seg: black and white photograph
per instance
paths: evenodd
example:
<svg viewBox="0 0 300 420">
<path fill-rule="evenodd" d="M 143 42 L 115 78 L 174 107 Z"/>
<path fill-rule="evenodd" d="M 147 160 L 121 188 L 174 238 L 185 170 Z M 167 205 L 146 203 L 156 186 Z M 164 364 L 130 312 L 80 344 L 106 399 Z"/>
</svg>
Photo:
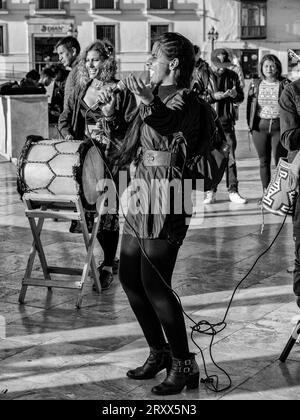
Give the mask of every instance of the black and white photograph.
<svg viewBox="0 0 300 420">
<path fill-rule="evenodd" d="M 300 400 L 300 0 L 0 0 L 0 401 L 94 401 L 86 413 L 90 418 L 109 417 L 143 418 L 154 415 L 201 416 L 201 401 L 250 400 Z M 72 406 L 69 416 L 79 415 Z"/>
</svg>

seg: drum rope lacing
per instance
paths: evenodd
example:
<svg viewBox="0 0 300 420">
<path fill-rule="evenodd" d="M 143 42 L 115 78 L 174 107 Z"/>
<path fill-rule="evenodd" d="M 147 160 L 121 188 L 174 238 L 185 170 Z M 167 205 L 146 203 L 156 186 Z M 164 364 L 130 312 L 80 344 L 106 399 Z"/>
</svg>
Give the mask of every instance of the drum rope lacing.
<svg viewBox="0 0 300 420">
<path fill-rule="evenodd" d="M 30 191 L 35 192 L 41 190 L 47 190 L 51 195 L 55 195 L 55 192 L 52 191 L 50 187 L 53 182 L 56 178 L 67 178 L 74 179 L 74 175 L 73 173 L 69 175 L 67 174 L 62 175 L 55 172 L 49 163 L 60 155 L 67 155 L 72 156 L 76 153 L 78 153 L 79 145 L 76 151 L 70 152 L 58 150 L 57 146 L 66 142 L 65 140 L 58 140 L 54 141 L 49 145 L 49 140 L 44 141 L 40 139 L 38 142 L 34 142 L 34 144 L 38 144 L 39 146 L 52 146 L 56 153 L 52 156 L 47 161 L 43 160 L 29 160 L 28 156 L 33 146 L 32 140 L 29 140 L 26 148 L 26 145 L 22 151 L 22 155 L 20 159 L 22 160 L 22 164 L 20 166 L 25 167 L 26 164 L 42 164 L 46 166 L 53 175 L 49 180 L 47 184 L 41 187 L 34 188 L 27 186 L 26 182 L 22 181 L 23 186 L 25 187 L 25 191 Z M 77 142 L 77 140 L 68 140 L 68 143 L 74 142 L 73 143 Z M 21 176 L 20 172 L 20 177 L 24 180 L 24 172 Z"/>
</svg>

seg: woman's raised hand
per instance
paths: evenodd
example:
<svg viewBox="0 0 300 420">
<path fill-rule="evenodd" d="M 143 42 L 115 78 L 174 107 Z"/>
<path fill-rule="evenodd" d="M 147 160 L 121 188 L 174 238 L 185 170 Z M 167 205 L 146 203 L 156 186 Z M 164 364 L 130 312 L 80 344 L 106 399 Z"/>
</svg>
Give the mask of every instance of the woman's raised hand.
<svg viewBox="0 0 300 420">
<path fill-rule="evenodd" d="M 154 96 L 150 87 L 146 85 L 145 84 L 142 79 L 132 74 L 131 74 L 123 80 L 128 89 L 133 93 L 139 97 L 142 102 L 146 105 L 148 105 L 153 101 L 154 97 Z"/>
</svg>

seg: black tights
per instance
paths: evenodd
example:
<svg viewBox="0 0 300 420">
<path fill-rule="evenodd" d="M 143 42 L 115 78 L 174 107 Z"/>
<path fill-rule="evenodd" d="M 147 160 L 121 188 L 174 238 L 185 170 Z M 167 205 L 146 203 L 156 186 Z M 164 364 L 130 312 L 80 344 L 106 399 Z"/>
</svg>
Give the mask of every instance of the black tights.
<svg viewBox="0 0 300 420">
<path fill-rule="evenodd" d="M 103 261 L 104 266 L 112 267 L 113 266 L 113 262 L 115 257 L 118 245 L 119 236 L 119 232 L 118 230 L 114 231 L 103 230 L 97 234 L 97 238 L 103 250 L 104 256 L 104 263 Z"/>
<path fill-rule="evenodd" d="M 119 277 L 130 304 L 142 329 L 149 346 L 160 348 L 166 344 L 164 332 L 170 345 L 174 357 L 184 359 L 189 358 L 189 351 L 185 324 L 183 314 L 179 304 L 171 289 L 164 284 L 162 280 L 156 272 L 151 266 L 142 252 L 136 238 L 129 235 L 123 235 L 121 247 L 120 260 Z M 157 239 L 143 239 L 142 242 L 146 253 L 151 261 L 159 271 L 168 285 L 171 287 L 171 279 L 179 248 L 170 245 L 167 240 Z"/>
</svg>

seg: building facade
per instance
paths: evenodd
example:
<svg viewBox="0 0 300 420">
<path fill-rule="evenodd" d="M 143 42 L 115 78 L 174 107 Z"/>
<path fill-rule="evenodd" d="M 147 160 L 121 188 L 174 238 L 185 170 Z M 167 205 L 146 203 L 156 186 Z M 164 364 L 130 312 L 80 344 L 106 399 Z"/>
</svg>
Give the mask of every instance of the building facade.
<svg viewBox="0 0 300 420">
<path fill-rule="evenodd" d="M 300 0 L 220 0 L 0 0 L 0 78 L 20 78 L 31 68 L 41 69 L 48 61 L 57 61 L 54 46 L 60 38 L 70 34 L 77 36 L 82 48 L 98 38 L 109 38 L 115 46 L 120 73 L 131 71 L 143 71 L 145 62 L 156 35 L 165 31 L 174 31 L 182 33 L 194 43 L 200 45 L 203 57 L 209 60 L 211 49 L 215 47 L 224 47 L 232 49 L 240 59 L 246 77 L 250 77 L 257 72 L 258 60 L 266 53 L 275 53 L 283 64 L 284 73 L 297 74 L 297 63 L 288 61 L 287 48 L 300 52 Z M 213 41 L 209 35 L 213 26 L 218 33 L 218 38 Z"/>
</svg>

